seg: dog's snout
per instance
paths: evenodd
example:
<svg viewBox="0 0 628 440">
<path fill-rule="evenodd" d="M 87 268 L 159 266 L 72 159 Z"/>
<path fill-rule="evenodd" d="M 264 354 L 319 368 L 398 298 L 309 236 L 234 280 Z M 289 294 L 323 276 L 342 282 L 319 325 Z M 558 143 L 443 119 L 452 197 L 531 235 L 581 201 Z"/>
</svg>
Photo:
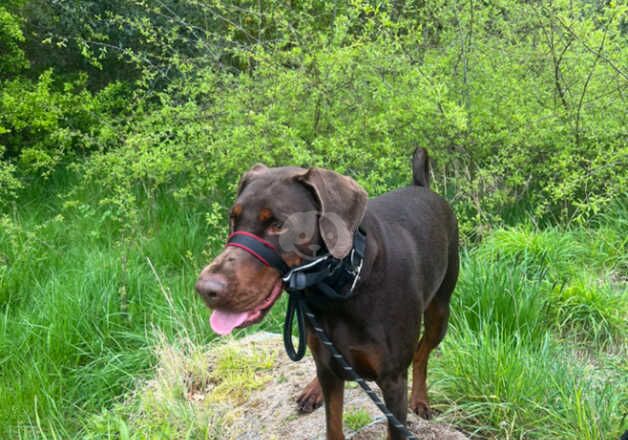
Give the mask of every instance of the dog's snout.
<svg viewBox="0 0 628 440">
<path fill-rule="evenodd" d="M 227 281 L 223 275 L 213 273 L 200 277 L 196 283 L 195 288 L 201 296 L 210 301 L 222 298 L 226 294 Z"/>
</svg>

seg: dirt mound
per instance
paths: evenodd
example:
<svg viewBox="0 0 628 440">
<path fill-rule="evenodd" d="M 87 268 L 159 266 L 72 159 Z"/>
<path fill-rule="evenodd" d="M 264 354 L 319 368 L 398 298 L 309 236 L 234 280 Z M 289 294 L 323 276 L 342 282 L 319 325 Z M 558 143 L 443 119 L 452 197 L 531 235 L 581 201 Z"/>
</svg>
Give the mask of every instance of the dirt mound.
<svg viewBox="0 0 628 440">
<path fill-rule="evenodd" d="M 224 414 L 223 421 L 226 436 L 238 440 L 277 439 L 306 440 L 325 438 L 325 427 L 324 412 L 322 408 L 306 415 L 299 414 L 296 408 L 295 399 L 305 385 L 314 377 L 315 369 L 312 358 L 308 356 L 298 363 L 291 362 L 283 351 L 281 336 L 269 333 L 259 333 L 243 339 L 228 342 L 229 349 L 240 353 L 244 356 L 251 356 L 257 353 L 272 353 L 274 360 L 269 368 L 258 372 L 263 385 L 251 391 L 244 402 L 240 402 Z M 386 439 L 386 424 L 378 409 L 368 398 L 364 392 L 352 383 L 348 383 L 345 392 L 345 432 L 347 439 L 358 440 Z M 423 420 L 410 413 L 408 419 L 408 427 L 422 439 L 464 440 L 468 437 L 448 426 Z M 212 389 L 207 389 L 207 393 L 212 393 Z"/>
</svg>

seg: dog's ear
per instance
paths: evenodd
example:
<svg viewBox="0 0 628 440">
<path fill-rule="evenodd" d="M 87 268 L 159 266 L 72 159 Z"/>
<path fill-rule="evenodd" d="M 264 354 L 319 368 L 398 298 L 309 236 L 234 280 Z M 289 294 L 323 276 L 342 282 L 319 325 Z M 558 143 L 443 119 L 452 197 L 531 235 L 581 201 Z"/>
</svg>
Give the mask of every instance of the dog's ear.
<svg viewBox="0 0 628 440">
<path fill-rule="evenodd" d="M 236 197 L 239 196 L 246 186 L 255 176 L 260 175 L 268 171 L 268 167 L 260 163 L 259 163 L 252 166 L 250 170 L 243 174 L 239 182 L 236 194 Z"/>
<path fill-rule="evenodd" d="M 320 207 L 319 226 L 321 236 L 330 253 L 337 258 L 343 258 L 349 253 L 353 245 L 353 235 L 362 220 L 366 210 L 367 194 L 353 179 L 329 170 L 318 168 L 312 168 L 303 174 L 297 176 L 297 180 L 301 182 L 311 189 Z"/>
</svg>

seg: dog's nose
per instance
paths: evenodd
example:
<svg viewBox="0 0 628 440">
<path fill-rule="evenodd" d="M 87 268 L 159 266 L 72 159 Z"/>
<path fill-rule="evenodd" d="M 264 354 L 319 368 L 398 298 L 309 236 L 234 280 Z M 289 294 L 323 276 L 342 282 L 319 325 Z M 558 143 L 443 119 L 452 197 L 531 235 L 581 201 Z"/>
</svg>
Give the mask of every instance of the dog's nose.
<svg viewBox="0 0 628 440">
<path fill-rule="evenodd" d="M 209 274 L 198 279 L 195 285 L 195 288 L 200 295 L 210 302 L 223 298 L 226 292 L 227 282 L 225 277 L 219 274 Z"/>
</svg>

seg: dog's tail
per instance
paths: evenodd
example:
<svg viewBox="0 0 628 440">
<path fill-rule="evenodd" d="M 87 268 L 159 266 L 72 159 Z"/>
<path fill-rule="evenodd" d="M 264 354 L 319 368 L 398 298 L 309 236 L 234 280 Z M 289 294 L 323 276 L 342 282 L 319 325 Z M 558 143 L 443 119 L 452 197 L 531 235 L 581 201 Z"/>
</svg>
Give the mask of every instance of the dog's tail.
<svg viewBox="0 0 628 440">
<path fill-rule="evenodd" d="M 429 168 L 429 158 L 427 150 L 421 147 L 417 147 L 413 155 L 412 163 L 413 169 L 413 179 L 415 185 L 424 187 L 429 188 L 430 169 Z"/>
</svg>

